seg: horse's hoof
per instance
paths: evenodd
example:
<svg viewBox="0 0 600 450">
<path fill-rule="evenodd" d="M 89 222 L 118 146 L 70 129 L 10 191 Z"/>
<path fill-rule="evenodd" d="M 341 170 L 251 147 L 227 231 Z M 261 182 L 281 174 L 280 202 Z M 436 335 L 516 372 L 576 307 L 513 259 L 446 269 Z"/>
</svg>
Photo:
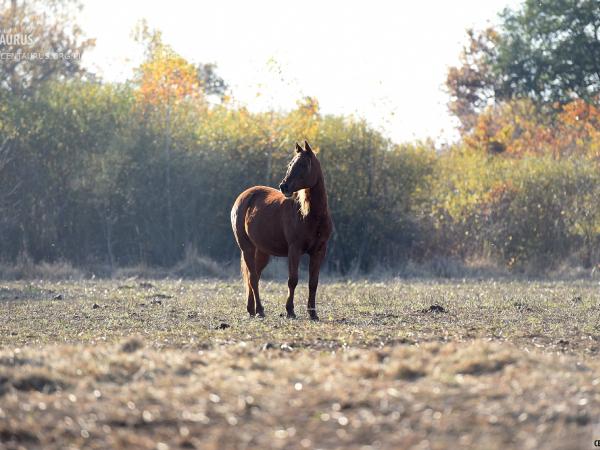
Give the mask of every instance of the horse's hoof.
<svg viewBox="0 0 600 450">
<path fill-rule="evenodd" d="M 296 314 L 292 311 L 293 312 L 287 312 L 287 318 L 290 319 L 295 319 L 297 318 Z"/>
<path fill-rule="evenodd" d="M 314 321 L 318 321 L 320 320 L 317 314 L 312 312 L 308 315 L 310 315 L 310 320 Z"/>
<path fill-rule="evenodd" d="M 257 315 L 259 318 L 263 318 L 265 317 L 264 310 L 263 311 L 262 309 L 257 311 Z"/>
</svg>

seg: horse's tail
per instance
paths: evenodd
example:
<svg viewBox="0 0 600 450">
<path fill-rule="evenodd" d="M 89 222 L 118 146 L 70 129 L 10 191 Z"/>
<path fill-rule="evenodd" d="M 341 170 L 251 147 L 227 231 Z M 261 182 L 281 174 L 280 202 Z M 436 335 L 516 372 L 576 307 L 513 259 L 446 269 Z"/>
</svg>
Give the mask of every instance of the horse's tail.
<svg viewBox="0 0 600 450">
<path fill-rule="evenodd" d="M 250 278 L 250 273 L 243 256 L 243 248 L 245 247 L 245 243 L 249 243 L 249 238 L 246 233 L 245 226 L 246 217 L 254 196 L 253 193 L 248 194 L 242 193 L 238 198 L 234 204 L 231 213 L 231 223 L 236 241 L 241 251 L 240 265 L 241 273 L 246 289 L 248 295 L 249 293 L 250 286 L 249 282 Z"/>
</svg>

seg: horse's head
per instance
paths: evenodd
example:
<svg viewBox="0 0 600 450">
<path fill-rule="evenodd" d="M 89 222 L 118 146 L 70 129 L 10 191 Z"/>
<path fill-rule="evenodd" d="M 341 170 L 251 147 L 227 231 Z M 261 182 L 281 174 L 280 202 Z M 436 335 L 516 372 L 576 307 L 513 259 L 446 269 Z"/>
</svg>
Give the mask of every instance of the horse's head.
<svg viewBox="0 0 600 450">
<path fill-rule="evenodd" d="M 315 154 L 306 140 L 304 149 L 296 142 L 296 153 L 294 157 L 290 162 L 285 176 L 279 186 L 281 192 L 287 197 L 291 197 L 293 193 L 305 189 L 310 188 L 317 184 L 319 177 L 319 163 Z"/>
</svg>

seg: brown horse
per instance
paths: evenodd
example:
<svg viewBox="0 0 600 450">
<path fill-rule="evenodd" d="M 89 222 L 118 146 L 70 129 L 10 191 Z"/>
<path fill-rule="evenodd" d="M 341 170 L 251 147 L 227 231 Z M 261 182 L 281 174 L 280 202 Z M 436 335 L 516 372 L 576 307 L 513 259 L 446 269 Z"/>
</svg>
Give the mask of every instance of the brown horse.
<svg viewBox="0 0 600 450">
<path fill-rule="evenodd" d="M 305 253 L 310 254 L 308 311 L 311 319 L 318 320 L 316 309 L 316 293 L 320 267 L 326 252 L 327 242 L 332 230 L 332 223 L 329 211 L 323 174 L 318 159 L 306 140 L 304 149 L 296 142 L 296 154 L 288 166 L 287 172 L 279 187 L 280 191 L 269 187 L 257 186 L 248 189 L 239 195 L 234 204 L 231 213 L 231 221 L 234 235 L 241 252 L 241 271 L 247 290 L 247 311 L 252 316 L 264 317 L 264 312 L 259 293 L 259 279 L 271 256 L 287 256 L 289 273 L 288 282 L 289 292 L 286 305 L 287 318 L 295 318 L 294 305 L 294 291 L 298 282 L 298 267 L 301 255 Z"/>
</svg>

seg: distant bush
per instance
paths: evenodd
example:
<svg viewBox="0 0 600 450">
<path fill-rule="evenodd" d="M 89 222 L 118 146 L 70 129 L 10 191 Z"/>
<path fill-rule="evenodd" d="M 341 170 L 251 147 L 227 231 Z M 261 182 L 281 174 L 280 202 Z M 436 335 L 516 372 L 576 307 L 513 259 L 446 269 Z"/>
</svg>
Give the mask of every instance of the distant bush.
<svg viewBox="0 0 600 450">
<path fill-rule="evenodd" d="M 550 268 L 574 252 L 583 252 L 582 263 L 587 266 L 597 261 L 597 255 L 590 252 L 595 246 L 600 228 L 600 205 L 591 198 L 596 198 L 600 184 L 600 172 L 594 162 L 577 159 L 554 160 L 548 157 L 502 158 L 466 151 L 456 151 L 441 158 L 440 170 L 435 192 L 432 198 L 432 224 L 434 240 L 429 252 L 455 254 L 464 258 L 470 255 L 483 255 L 497 259 L 511 268 L 522 269 Z"/>
<path fill-rule="evenodd" d="M 83 271 L 72 266 L 69 262 L 63 261 L 56 261 L 51 263 L 43 261 L 35 264 L 27 255 L 20 255 L 15 262 L 10 262 L 0 263 L 0 279 L 7 280 L 33 280 L 37 279 L 52 280 L 78 280 L 83 279 L 85 275 Z"/>
</svg>

